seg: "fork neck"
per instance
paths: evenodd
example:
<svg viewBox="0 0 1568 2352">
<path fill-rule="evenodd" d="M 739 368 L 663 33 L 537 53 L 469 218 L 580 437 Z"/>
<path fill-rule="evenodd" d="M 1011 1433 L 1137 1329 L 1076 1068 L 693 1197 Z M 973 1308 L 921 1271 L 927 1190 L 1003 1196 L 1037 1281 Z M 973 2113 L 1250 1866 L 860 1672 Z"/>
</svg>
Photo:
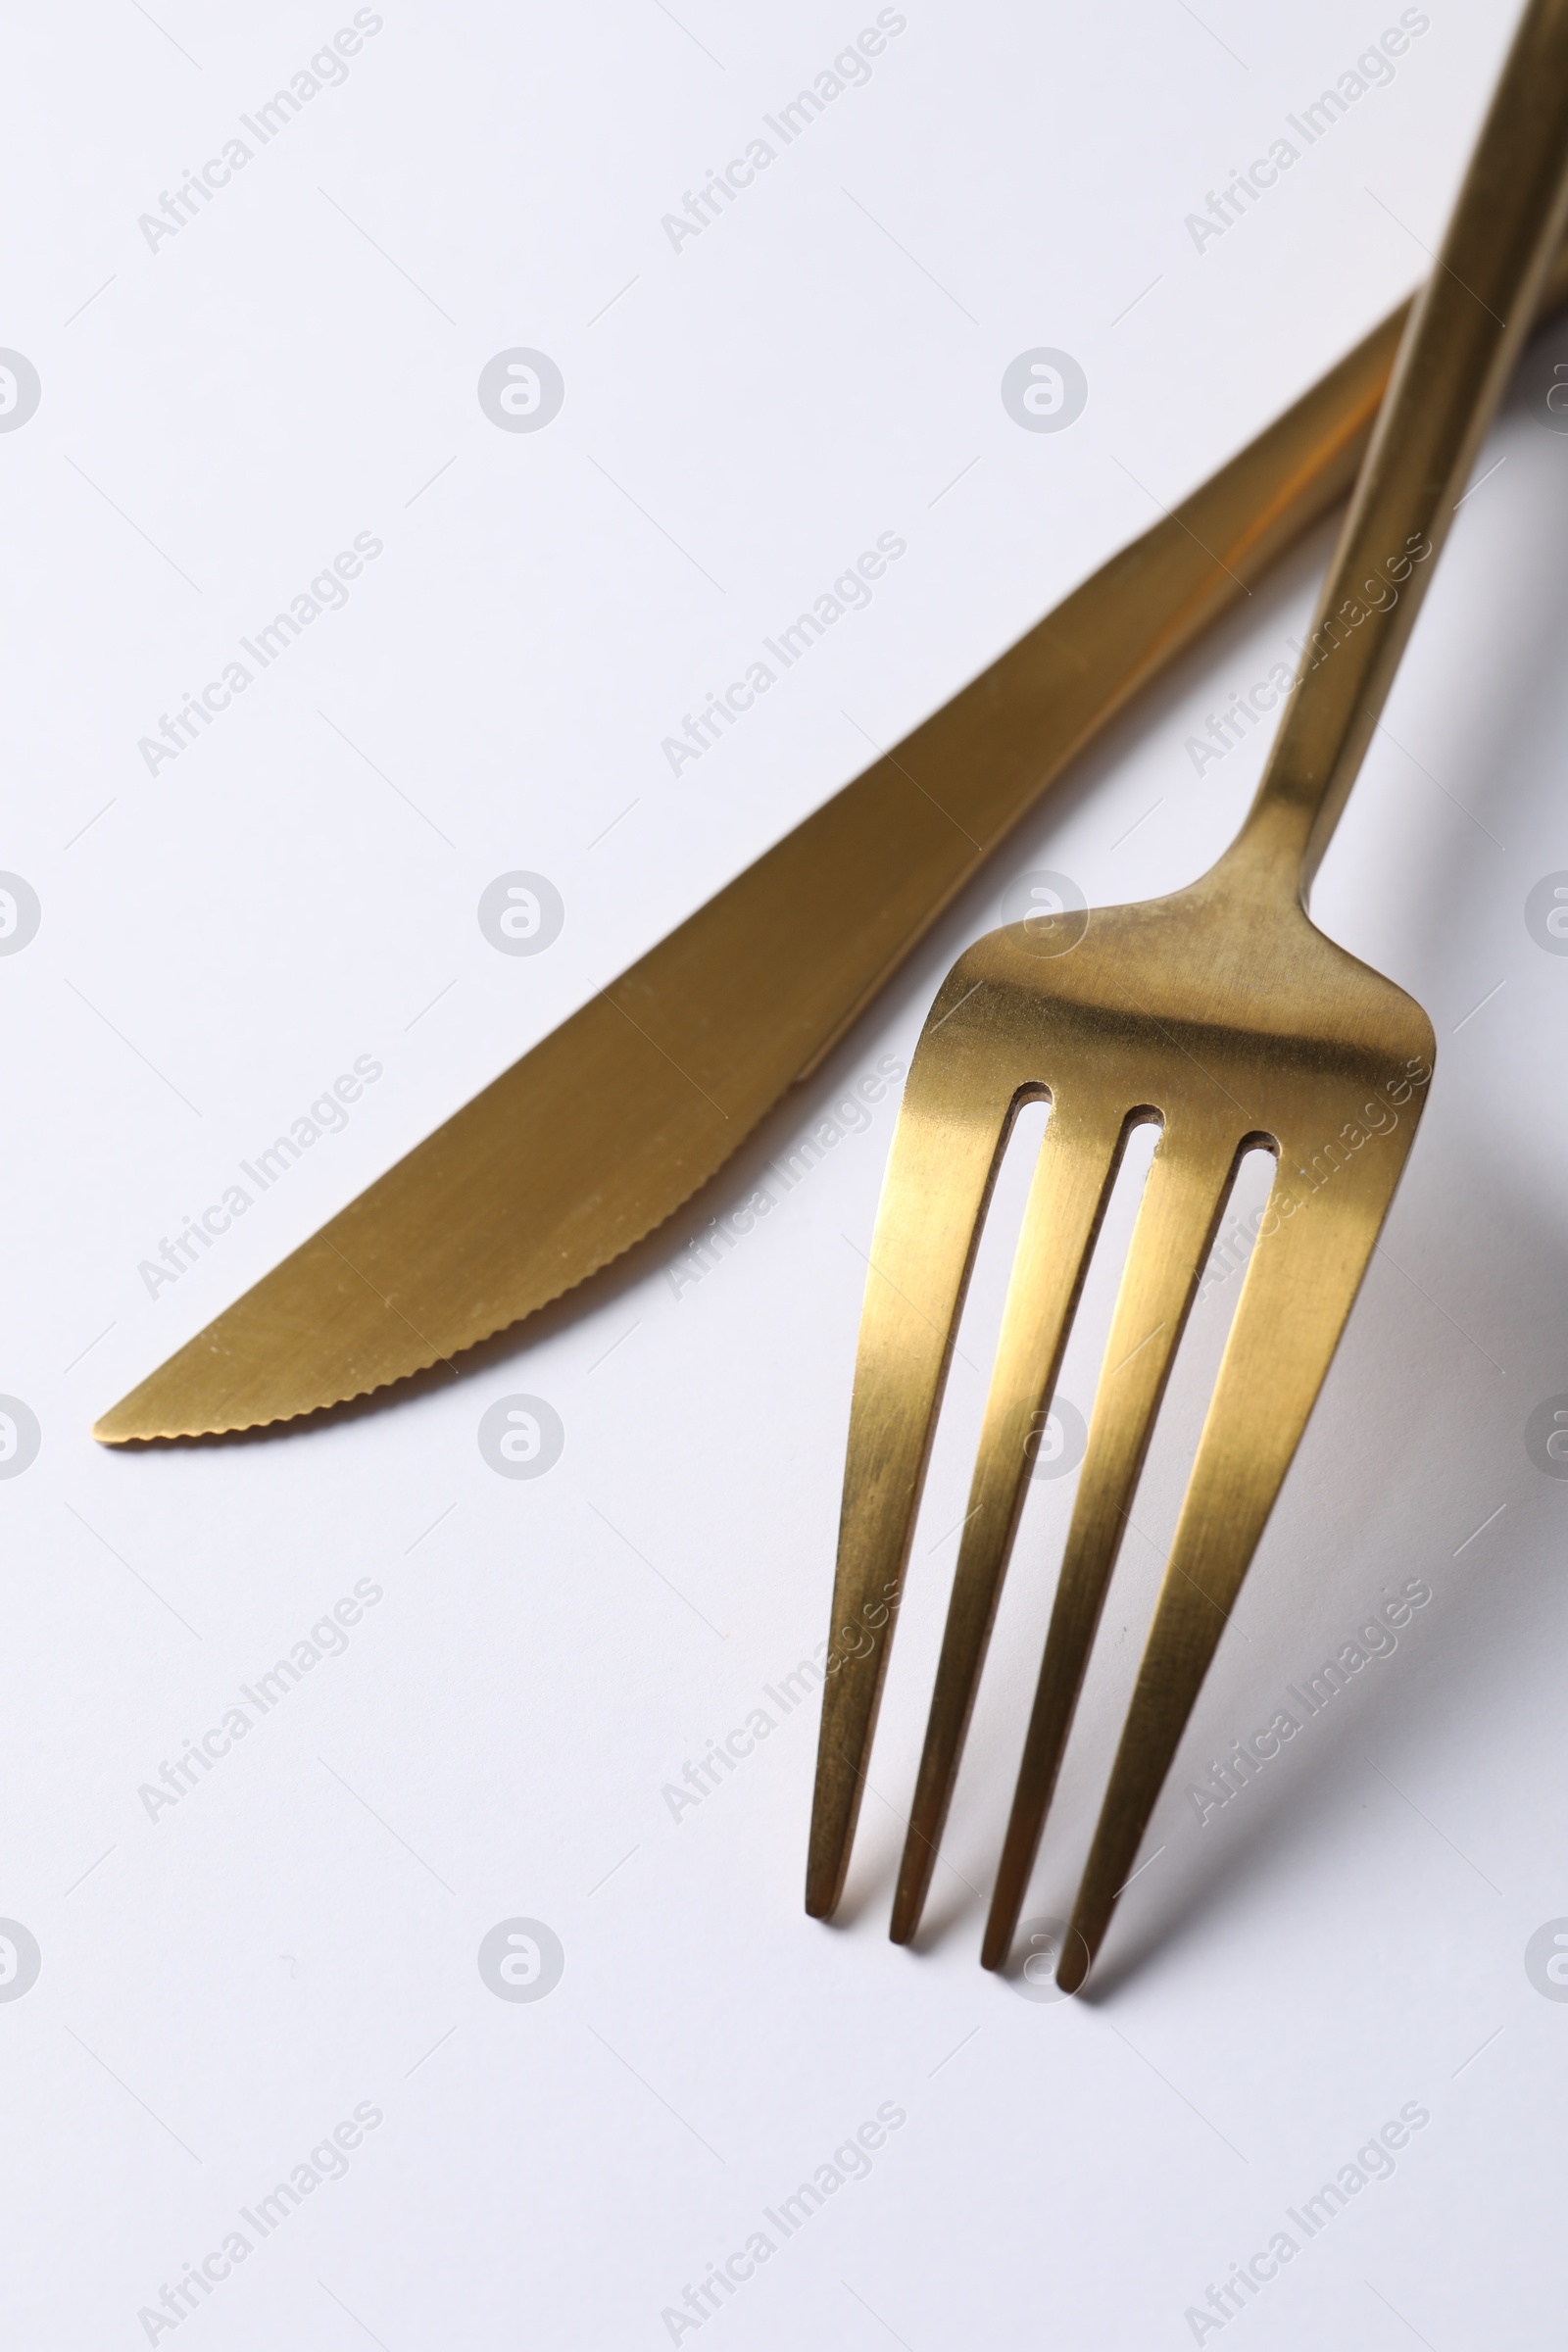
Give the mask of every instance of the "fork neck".
<svg viewBox="0 0 1568 2352">
<path fill-rule="evenodd" d="M 1530 0 L 1475 149 L 1437 266 L 1416 301 L 1317 609 L 1298 678 L 1253 805 L 1222 866 L 1237 868 L 1250 887 L 1305 904 L 1309 886 L 1357 774 L 1480 448 L 1533 318 L 1555 248 L 1568 224 L 1568 0 Z"/>
</svg>

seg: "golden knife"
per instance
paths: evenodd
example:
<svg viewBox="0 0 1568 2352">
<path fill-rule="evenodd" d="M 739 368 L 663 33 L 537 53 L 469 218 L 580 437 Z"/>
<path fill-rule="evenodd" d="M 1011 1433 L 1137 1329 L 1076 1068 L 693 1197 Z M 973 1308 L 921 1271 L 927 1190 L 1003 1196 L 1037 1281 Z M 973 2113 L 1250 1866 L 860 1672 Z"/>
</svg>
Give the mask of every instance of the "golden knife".
<svg viewBox="0 0 1568 2352">
<path fill-rule="evenodd" d="M 564 1294 L 649 1234 L 711 1178 L 791 1086 L 809 1075 L 986 858 L 1106 721 L 1349 490 L 1378 411 L 1408 309 L 1404 304 L 1204 485 L 1084 582 L 985 671 L 467 1103 L 105 1414 L 93 1434 L 107 1443 L 218 1433 L 282 1421 L 359 1396 L 453 1357 Z M 1568 300 L 1568 253 L 1562 257 L 1542 311 Z"/>
</svg>

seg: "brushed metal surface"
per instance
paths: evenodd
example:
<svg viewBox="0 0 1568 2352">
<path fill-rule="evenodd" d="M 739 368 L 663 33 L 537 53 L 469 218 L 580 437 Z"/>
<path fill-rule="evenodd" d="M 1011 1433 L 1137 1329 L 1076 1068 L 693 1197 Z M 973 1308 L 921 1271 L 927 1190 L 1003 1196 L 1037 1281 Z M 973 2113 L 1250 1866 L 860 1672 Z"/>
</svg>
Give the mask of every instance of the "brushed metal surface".
<svg viewBox="0 0 1568 2352">
<path fill-rule="evenodd" d="M 715 1173 L 789 1088 L 816 1066 L 990 854 L 1105 723 L 1349 490 L 1387 382 L 1408 306 L 1393 315 L 1208 482 L 1083 583 L 991 666 L 452 1117 L 100 1418 L 93 1434 L 106 1444 L 236 1430 L 286 1420 L 362 1395 L 452 1358 L 569 1291 L 661 1224 Z M 1568 299 L 1568 256 L 1547 301 Z"/>
<path fill-rule="evenodd" d="M 1207 876 L 1160 901 L 1024 921 L 990 934 L 963 954 L 939 992 L 911 1064 L 870 1254 L 853 1401 L 807 1885 L 807 1910 L 830 1916 L 842 1892 L 936 1416 L 980 1227 L 1012 1119 L 1031 1099 L 1051 1104 L 1004 1311 L 892 1922 L 896 1941 L 916 1933 L 1031 1467 L 1030 1440 L 1051 1402 L 1088 1258 L 1129 1130 L 1151 1120 L 1160 1131 L 1113 1318 L 981 1957 L 993 1969 L 1006 1961 L 1152 1424 L 1240 1157 L 1261 1144 L 1277 1161 L 1267 1208 L 1247 1269 L 1056 1978 L 1074 1991 L 1093 1965 L 1216 1647 L 1340 1339 L 1414 1138 L 1435 1054 L 1431 1022 L 1413 999 L 1322 935 L 1305 910 L 1310 882 L 1354 780 L 1568 218 L 1568 0 L 1531 0 L 1505 65 L 1436 270 L 1411 317 L 1312 625 L 1305 674 L 1289 701 L 1256 798 L 1236 841 Z"/>
</svg>

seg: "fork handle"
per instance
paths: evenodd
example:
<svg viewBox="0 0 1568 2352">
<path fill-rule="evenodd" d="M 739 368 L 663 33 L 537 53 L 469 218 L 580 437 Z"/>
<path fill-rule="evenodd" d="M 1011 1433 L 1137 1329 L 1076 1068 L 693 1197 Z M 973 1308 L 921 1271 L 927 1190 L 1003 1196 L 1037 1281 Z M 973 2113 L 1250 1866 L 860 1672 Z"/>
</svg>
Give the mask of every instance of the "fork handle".
<svg viewBox="0 0 1568 2352">
<path fill-rule="evenodd" d="M 1285 882 L 1301 905 L 1365 755 L 1468 477 L 1533 318 L 1554 251 L 1568 221 L 1568 0 L 1529 0 L 1481 132 L 1436 267 L 1415 301 L 1316 612 L 1304 663 L 1251 809 L 1231 854 L 1263 888 Z"/>
</svg>

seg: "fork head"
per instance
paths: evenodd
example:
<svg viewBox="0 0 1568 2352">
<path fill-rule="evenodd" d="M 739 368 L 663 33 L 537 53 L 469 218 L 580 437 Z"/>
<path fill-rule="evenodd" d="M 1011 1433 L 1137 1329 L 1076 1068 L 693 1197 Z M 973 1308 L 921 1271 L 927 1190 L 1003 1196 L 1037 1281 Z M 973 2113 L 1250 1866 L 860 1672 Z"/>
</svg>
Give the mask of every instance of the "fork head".
<svg viewBox="0 0 1568 2352">
<path fill-rule="evenodd" d="M 932 1430 L 980 1225 L 1010 1122 L 1025 1099 L 1052 1102 L 1004 1314 L 895 1910 L 894 1936 L 908 1937 L 917 1922 L 1029 1469 L 1028 1440 L 1052 1395 L 1082 1279 L 1128 1125 L 1153 1118 L 1161 1129 L 1115 1308 L 982 1958 L 1000 1967 L 1011 1938 L 1108 1579 L 1177 1343 L 1241 1152 L 1260 1141 L 1276 1153 L 1276 1173 L 1197 1451 L 1132 1701 L 1057 1976 L 1074 1990 L 1090 1966 L 1356 1293 L 1409 1148 L 1431 1067 L 1433 1032 L 1416 1004 L 1316 932 L 1301 903 L 1364 756 L 1483 439 L 1568 224 L 1568 0 L 1527 0 L 1433 275 L 1414 307 L 1311 625 L 1302 667 L 1243 832 L 1217 867 L 1187 891 L 1142 906 L 1015 925 L 980 941 L 948 976 L 913 1059 L 873 1245 L 855 1390 L 808 1881 L 808 1910 L 827 1915 L 841 1892 Z"/>
<path fill-rule="evenodd" d="M 1095 1238 L 1129 1131 L 1148 1120 L 1161 1129 L 1118 1295 L 982 1959 L 1005 1961 L 1112 1566 L 1172 1360 L 1241 1156 L 1258 1144 L 1275 1153 L 1275 1175 L 1208 1411 L 1059 1975 L 1070 1990 L 1088 1970 L 1348 1315 L 1409 1149 L 1433 1062 L 1433 1031 L 1419 1004 L 1316 931 L 1296 898 L 1280 898 L 1277 863 L 1244 838 L 1210 874 L 1172 898 L 1104 910 L 1033 917 L 987 935 L 957 960 L 937 997 L 910 1067 L 871 1250 L 855 1383 L 808 1877 L 807 1910 L 827 1917 L 842 1891 L 934 1425 L 980 1230 L 1011 1123 L 1025 1102 L 1046 1098 L 1051 1109 L 1013 1265 L 894 1912 L 895 1939 L 914 1934 L 935 1858 L 1005 1565 Z"/>
</svg>

